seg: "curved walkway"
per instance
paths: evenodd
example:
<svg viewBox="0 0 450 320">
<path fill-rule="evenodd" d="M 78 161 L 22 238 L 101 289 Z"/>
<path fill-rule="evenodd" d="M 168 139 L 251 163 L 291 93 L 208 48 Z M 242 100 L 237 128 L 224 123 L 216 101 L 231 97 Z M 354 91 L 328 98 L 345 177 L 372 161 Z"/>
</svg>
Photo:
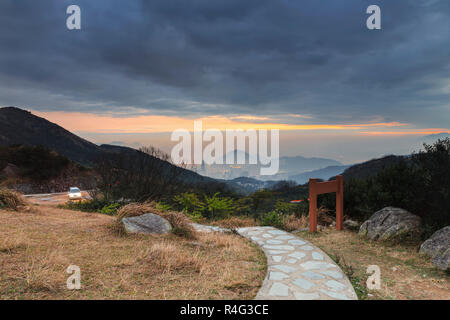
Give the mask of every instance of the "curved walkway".
<svg viewBox="0 0 450 320">
<path fill-rule="evenodd" d="M 240 228 L 236 230 L 240 235 L 258 244 L 267 256 L 268 271 L 265 279 L 255 299 L 260 300 L 346 300 L 357 300 L 357 296 L 349 280 L 336 263 L 322 251 L 311 243 L 292 234 L 272 227 L 249 227 L 247 228 Z M 226 229 L 195 224 L 194 227 L 199 231 L 230 231 Z"/>
</svg>

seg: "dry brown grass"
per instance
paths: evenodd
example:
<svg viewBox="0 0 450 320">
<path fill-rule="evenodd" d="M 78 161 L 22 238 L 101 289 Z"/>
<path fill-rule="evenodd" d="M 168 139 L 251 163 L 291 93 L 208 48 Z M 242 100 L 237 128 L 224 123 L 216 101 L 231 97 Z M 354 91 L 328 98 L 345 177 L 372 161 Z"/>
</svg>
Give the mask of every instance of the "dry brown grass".
<svg viewBox="0 0 450 320">
<path fill-rule="evenodd" d="M 0 208 L 8 209 L 17 211 L 20 208 L 29 205 L 28 201 L 26 201 L 20 193 L 15 191 L 4 188 L 0 189 Z"/>
<path fill-rule="evenodd" d="M 224 219 L 210 222 L 209 224 L 222 227 L 224 228 L 233 229 L 244 227 L 248 227 L 255 226 L 257 225 L 254 219 L 247 217 L 238 217 L 234 216 L 236 217 L 231 217 Z"/>
<path fill-rule="evenodd" d="M 132 235 L 125 237 L 119 237 L 107 228 L 115 221 L 113 217 L 99 214 L 65 210 L 53 207 L 41 205 L 39 212 L 32 214 L 0 210 L 0 299 L 252 299 L 259 288 L 265 275 L 266 266 L 265 255 L 255 246 L 237 235 L 215 233 L 201 234 L 194 240 L 170 235 L 158 236 Z M 66 281 L 69 276 L 66 272 L 67 267 L 72 264 L 79 266 L 81 270 L 81 290 L 67 290 Z"/>
<path fill-rule="evenodd" d="M 118 210 L 117 215 L 116 224 L 113 228 L 117 230 L 123 234 L 123 230 L 120 225 L 120 222 L 123 218 L 128 217 L 139 216 L 148 213 L 152 213 L 160 216 L 164 218 L 171 224 L 172 228 L 172 233 L 181 236 L 192 239 L 196 238 L 196 232 L 192 226 L 191 227 L 191 222 L 187 216 L 182 213 L 173 211 L 161 211 L 155 208 L 155 203 L 151 202 L 144 203 L 132 203 L 124 206 Z"/>
<path fill-rule="evenodd" d="M 307 216 L 296 217 L 295 215 L 288 215 L 290 216 L 286 216 L 283 220 L 283 229 L 290 232 L 293 231 L 308 227 L 309 221 Z"/>
<path fill-rule="evenodd" d="M 148 203 L 130 203 L 120 208 L 117 213 L 117 220 L 119 221 L 126 217 L 131 217 L 143 215 L 143 214 L 152 212 L 154 209 L 156 212 L 156 209 Z"/>
<path fill-rule="evenodd" d="M 0 238 L 0 253 L 5 253 L 10 254 L 26 248 L 26 241 L 24 233 L 20 232 L 16 234 L 15 234 L 10 237 Z"/>
<path fill-rule="evenodd" d="M 322 249 L 335 259 L 339 260 L 344 269 L 351 273 L 355 283 L 362 288 L 366 288 L 365 283 L 369 275 L 365 273 L 369 265 L 378 265 L 381 270 L 382 289 L 378 290 L 367 291 L 371 295 L 364 295 L 365 299 L 446 299 L 450 299 L 450 279 L 449 275 L 436 269 L 426 257 L 419 255 L 417 246 L 380 243 L 367 240 L 350 231 L 337 231 L 333 228 L 326 228 L 315 234 L 304 232 L 299 233 L 300 236 L 310 241 Z"/>
<path fill-rule="evenodd" d="M 213 221 L 207 221 L 204 223 L 230 229 L 234 229 L 242 227 L 248 227 L 260 225 L 260 223 L 251 218 L 247 217 L 232 217 L 224 219 Z M 284 217 L 283 216 L 282 227 L 283 229 L 290 232 L 293 231 L 308 227 L 309 221 L 307 216 L 298 217 L 294 215 L 289 215 Z"/>
</svg>

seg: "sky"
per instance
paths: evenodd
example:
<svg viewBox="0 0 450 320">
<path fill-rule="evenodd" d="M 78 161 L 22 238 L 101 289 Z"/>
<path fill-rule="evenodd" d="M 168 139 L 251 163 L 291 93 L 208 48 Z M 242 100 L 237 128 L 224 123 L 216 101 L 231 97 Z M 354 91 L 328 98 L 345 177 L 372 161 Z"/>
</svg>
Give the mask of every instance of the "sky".
<svg viewBox="0 0 450 320">
<path fill-rule="evenodd" d="M 388 154 L 405 154 L 417 149 L 425 136 L 450 131 L 450 2 L 446 0 L 402 0 L 394 1 L 366 0 L 130 0 L 65 1 L 1 0 L 0 5 L 0 106 L 15 106 L 27 109 L 96 143 L 114 143 L 137 147 L 148 144 L 170 150 L 170 132 L 179 128 L 193 129 L 193 120 L 202 119 L 205 128 L 230 129 L 266 128 L 280 129 L 280 150 L 282 155 L 324 156 L 351 163 Z M 67 7 L 73 3 L 81 7 L 81 30 L 66 29 Z M 382 30 L 368 30 L 366 9 L 371 4 L 380 5 Z"/>
</svg>

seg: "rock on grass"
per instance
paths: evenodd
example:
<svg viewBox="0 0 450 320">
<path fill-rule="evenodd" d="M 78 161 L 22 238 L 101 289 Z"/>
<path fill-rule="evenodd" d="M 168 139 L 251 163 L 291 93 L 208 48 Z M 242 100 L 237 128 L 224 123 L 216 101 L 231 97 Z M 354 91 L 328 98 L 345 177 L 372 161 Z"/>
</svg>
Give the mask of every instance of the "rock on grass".
<svg viewBox="0 0 450 320">
<path fill-rule="evenodd" d="M 389 207 L 385 207 L 375 213 L 366 221 L 360 226 L 359 234 L 367 237 L 372 240 L 400 241 L 405 240 L 416 240 L 420 238 L 421 232 L 421 218 L 401 208 Z"/>
<path fill-rule="evenodd" d="M 444 271 L 449 270 L 450 258 L 450 225 L 437 231 L 428 239 L 421 245 L 419 252 L 428 256 L 432 258 L 432 263 L 439 269 Z"/>
</svg>

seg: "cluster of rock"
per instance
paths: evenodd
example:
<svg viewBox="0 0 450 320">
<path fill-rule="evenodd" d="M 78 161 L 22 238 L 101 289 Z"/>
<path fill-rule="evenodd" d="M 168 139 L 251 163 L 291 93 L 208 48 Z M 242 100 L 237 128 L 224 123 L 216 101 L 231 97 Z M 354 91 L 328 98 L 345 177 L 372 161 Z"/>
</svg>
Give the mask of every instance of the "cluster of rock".
<svg viewBox="0 0 450 320">
<path fill-rule="evenodd" d="M 366 221 L 359 227 L 359 234 L 373 240 L 393 241 L 416 240 L 420 239 L 421 233 L 421 218 L 401 208 L 387 207 L 376 212 Z M 420 246 L 420 252 L 432 258 L 432 262 L 437 268 L 445 271 L 449 269 L 450 259 L 450 225 L 437 231 L 427 240 Z M 351 225 L 355 228 L 355 223 Z"/>
<path fill-rule="evenodd" d="M 121 221 L 125 229 L 128 233 L 132 233 L 137 234 L 137 233 L 146 234 L 165 234 L 170 232 L 172 228 L 169 222 L 165 219 L 158 215 L 149 213 L 138 216 L 130 217 L 124 217 Z"/>
</svg>

